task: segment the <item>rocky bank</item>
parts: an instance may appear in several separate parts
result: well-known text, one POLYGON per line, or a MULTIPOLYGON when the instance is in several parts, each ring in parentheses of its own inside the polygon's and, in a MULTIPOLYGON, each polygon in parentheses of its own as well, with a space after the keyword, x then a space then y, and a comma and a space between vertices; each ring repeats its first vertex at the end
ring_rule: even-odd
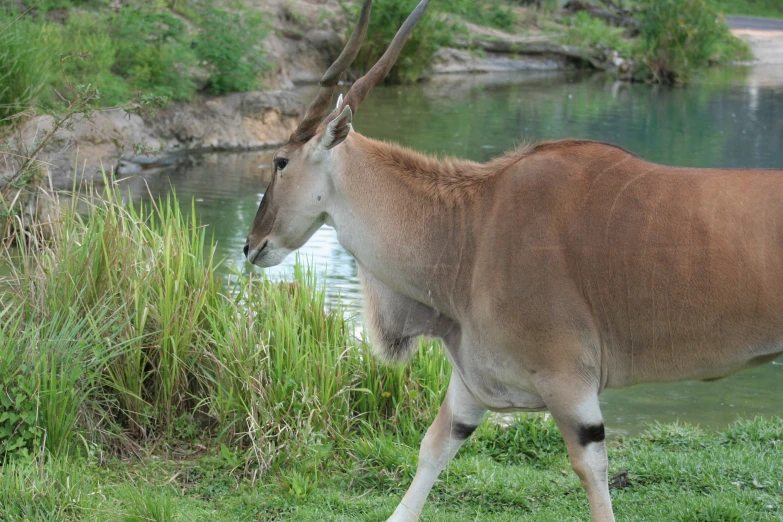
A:
MULTIPOLYGON (((246 6, 263 10, 272 20, 270 33, 262 43, 273 66, 264 83, 273 90, 242 93, 204 99, 190 103, 177 103, 145 119, 119 110, 96 112, 91 118, 80 118, 67 128, 60 129, 38 157, 46 165, 55 186, 70 186, 75 170, 81 178, 100 178, 102 169, 111 174, 128 175, 174 163, 190 152, 248 150, 273 147, 285 140, 302 116, 305 104, 292 89, 296 85, 317 83, 324 71, 342 50, 345 28, 350 23, 338 0, 246 0, 246 6)), ((455 48, 442 48, 433 59, 432 74, 507 72, 563 69, 576 61, 598 68, 611 66, 607 58, 587 56, 580 49, 555 44, 540 35, 514 36, 494 29, 468 24, 468 37, 455 40, 455 48)), ((53 124, 51 116, 37 116, 26 122, 13 138, 16 151, 32 150, 53 124)), ((14 171, 14 160, 6 156, 0 164, 0 178, 14 171)))

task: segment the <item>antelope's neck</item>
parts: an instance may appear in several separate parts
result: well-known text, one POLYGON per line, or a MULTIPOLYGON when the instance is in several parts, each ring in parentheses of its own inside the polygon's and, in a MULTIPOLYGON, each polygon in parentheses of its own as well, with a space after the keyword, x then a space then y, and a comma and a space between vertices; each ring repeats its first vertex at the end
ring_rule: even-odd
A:
MULTIPOLYGON (((435 309, 453 318, 458 318, 468 305, 476 248, 475 231, 479 230, 472 202, 442 201, 424 186, 405 178, 416 173, 399 167, 393 157, 377 158, 378 147, 388 147, 384 152, 392 155, 402 149, 369 140, 352 132, 351 138, 334 151, 335 202, 330 214, 340 244, 356 258, 360 265, 393 290, 435 309)), ((430 161, 430 168, 438 166, 430 161)))

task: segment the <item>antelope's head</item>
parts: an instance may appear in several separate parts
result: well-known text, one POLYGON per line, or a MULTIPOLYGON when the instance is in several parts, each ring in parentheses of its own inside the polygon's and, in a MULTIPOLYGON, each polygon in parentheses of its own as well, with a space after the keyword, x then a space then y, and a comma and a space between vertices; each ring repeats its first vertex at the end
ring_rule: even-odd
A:
POLYGON ((342 52, 321 79, 319 93, 308 108, 302 121, 286 143, 275 152, 273 178, 262 199, 244 248, 247 259, 258 266, 267 267, 279 264, 291 252, 302 246, 329 217, 330 204, 334 199, 334 186, 331 175, 340 167, 334 159, 333 151, 349 137, 353 115, 371 88, 383 80, 397 59, 407 38, 424 12, 430 0, 422 0, 401 27, 384 54, 368 73, 353 84, 344 98, 340 98, 334 111, 329 113, 333 94, 341 76, 354 60, 364 40, 369 22, 372 0, 365 0, 353 33, 342 52))

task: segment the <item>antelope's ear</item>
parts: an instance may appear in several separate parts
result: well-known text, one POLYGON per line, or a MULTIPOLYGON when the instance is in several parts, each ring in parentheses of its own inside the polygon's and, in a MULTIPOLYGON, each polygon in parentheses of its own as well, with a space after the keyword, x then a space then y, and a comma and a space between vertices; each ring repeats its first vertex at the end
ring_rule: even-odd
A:
POLYGON ((352 117, 352 111, 350 106, 346 106, 340 115, 329 123, 325 131, 321 140, 321 145, 326 151, 342 143, 347 137, 351 129, 352 117))

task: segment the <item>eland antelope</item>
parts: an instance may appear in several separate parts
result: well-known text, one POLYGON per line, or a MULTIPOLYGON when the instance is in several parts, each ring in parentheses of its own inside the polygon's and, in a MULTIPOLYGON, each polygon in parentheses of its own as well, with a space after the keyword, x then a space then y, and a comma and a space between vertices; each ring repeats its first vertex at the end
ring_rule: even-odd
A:
POLYGON ((273 179, 264 195, 245 245, 247 260, 263 268, 275 265, 306 242, 324 222, 335 228, 339 243, 357 259, 373 346, 381 359, 404 362, 414 352, 418 335, 441 337, 453 368, 444 402, 423 440, 413 482, 389 521, 416 521, 434 481, 489 411, 549 411, 561 429, 572 465, 586 491, 593 521, 614 521, 608 486, 604 427, 598 397, 602 389, 651 382, 718 379, 740 369, 767 363, 783 352, 783 170, 732 170, 675 168, 650 163, 616 146, 585 140, 566 140, 530 145, 483 164, 453 159, 441 160, 364 137, 352 129, 352 117, 371 88, 383 80, 430 0, 422 1, 400 29, 382 58, 329 111, 335 86, 356 55, 367 30, 372 0, 365 0, 355 29, 343 52, 322 78, 320 92, 287 142, 275 154, 273 179))

